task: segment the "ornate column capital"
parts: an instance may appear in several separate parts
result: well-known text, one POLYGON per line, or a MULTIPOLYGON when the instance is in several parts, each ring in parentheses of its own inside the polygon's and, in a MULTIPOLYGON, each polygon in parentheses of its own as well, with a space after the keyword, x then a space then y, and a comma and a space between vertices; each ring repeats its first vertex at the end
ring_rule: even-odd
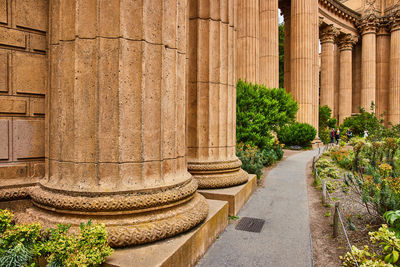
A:
POLYGON ((374 14, 370 14, 370 15, 364 17, 358 21, 357 26, 361 34, 362 35, 372 33, 376 33, 378 24, 378 20, 376 16, 374 14))
POLYGON ((351 34, 342 34, 338 39, 338 46, 340 51, 347 50, 352 50, 353 46, 357 43, 358 39, 359 38, 351 34))
POLYGON ((390 30, 390 32, 394 32, 395 31, 400 30, 400 10, 398 10, 388 18, 389 22, 388 22, 390 30))
POLYGON ((329 42, 332 43, 334 43, 335 39, 338 35, 339 34, 339 30, 332 25, 327 25, 327 26, 321 29, 320 30, 320 40, 321 44, 329 42))

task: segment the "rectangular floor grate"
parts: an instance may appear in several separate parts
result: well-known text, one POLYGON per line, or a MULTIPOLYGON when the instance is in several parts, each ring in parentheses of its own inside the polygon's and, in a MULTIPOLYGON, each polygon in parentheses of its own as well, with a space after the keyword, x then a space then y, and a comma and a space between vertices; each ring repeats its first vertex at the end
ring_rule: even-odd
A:
POLYGON ((243 217, 236 226, 235 229, 238 230, 253 232, 260 233, 264 225, 265 222, 266 221, 261 219, 248 217, 243 217))

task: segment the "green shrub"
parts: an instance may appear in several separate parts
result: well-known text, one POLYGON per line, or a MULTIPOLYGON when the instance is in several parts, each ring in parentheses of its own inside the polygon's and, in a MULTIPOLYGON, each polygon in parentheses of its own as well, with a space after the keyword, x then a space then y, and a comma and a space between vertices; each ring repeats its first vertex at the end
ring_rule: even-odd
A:
POLYGON ((107 239, 107 233, 103 224, 92 224, 90 221, 86 224, 82 224, 80 228, 80 233, 76 235, 67 233, 70 227, 65 225, 58 225, 56 229, 52 229, 42 230, 41 224, 11 224, 12 214, 6 210, 0 210, 0 226, 4 230, 0 232, 0 266, 38 266, 40 256, 44 257, 47 261, 49 266, 100 266, 105 260, 105 258, 111 254, 113 250, 109 247, 107 239))
POLYGON ((107 233, 103 224, 92 224, 90 220, 87 224, 81 224, 80 228, 80 232, 78 235, 68 234, 69 226, 60 225, 55 229, 51 229, 49 240, 45 245, 45 252, 47 255, 47 261, 49 262, 49 266, 99 266, 104 261, 106 257, 112 254, 113 250, 109 247, 107 239, 107 233))
POLYGON ((331 109, 326 105, 324 106, 320 106, 319 109, 319 133, 318 133, 321 140, 324 144, 330 143, 330 132, 332 128, 335 128, 337 121, 336 119, 331 117, 331 109))
POLYGON ((294 121, 298 107, 297 103, 293 99, 290 94, 286 93, 283 89, 268 89, 264 86, 255 84, 247 83, 239 80, 237 84, 237 143, 244 143, 259 147, 261 150, 270 148, 274 138, 271 134, 271 131, 277 131, 281 126, 294 121))
POLYGON ((354 246, 352 248, 352 252, 347 252, 344 257, 339 257, 342 261, 342 266, 350 267, 355 266, 354 258, 356 259, 359 266, 399 266, 400 239, 397 238, 393 232, 389 231, 387 225, 383 225, 378 231, 369 233, 371 242, 378 245, 379 249, 378 251, 370 251, 369 246, 364 246, 364 250, 360 250, 354 246))
POLYGON ((278 132, 277 135, 278 135, 278 139, 287 146, 297 145, 302 146, 306 146, 310 145, 311 141, 313 141, 316 135, 316 131, 315 128, 310 125, 306 123, 302 123, 296 122, 295 123, 283 126, 278 132))
POLYGON ((251 174, 256 174, 259 179, 261 178, 262 174, 262 170, 264 166, 262 153, 260 151, 258 147, 247 144, 239 143, 237 146, 236 153, 237 157, 242 161, 242 169, 251 174))

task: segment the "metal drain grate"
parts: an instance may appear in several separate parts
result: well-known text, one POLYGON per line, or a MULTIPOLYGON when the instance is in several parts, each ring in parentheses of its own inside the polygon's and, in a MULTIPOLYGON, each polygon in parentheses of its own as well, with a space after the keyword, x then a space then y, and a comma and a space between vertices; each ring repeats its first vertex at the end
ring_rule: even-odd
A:
POLYGON ((264 225, 265 222, 266 221, 261 219, 248 217, 243 217, 236 226, 235 229, 238 230, 253 232, 260 233, 264 225))

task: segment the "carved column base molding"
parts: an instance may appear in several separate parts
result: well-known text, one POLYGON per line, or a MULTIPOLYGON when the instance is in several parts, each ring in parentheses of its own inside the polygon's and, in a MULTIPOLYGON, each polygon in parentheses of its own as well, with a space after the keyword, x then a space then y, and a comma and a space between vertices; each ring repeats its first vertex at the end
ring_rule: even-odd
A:
POLYGON ((23 185, 11 186, 0 188, 0 201, 7 201, 23 199, 29 198, 31 189, 37 184, 29 184, 27 185, 23 185))
POLYGON ((239 185, 245 183, 248 179, 248 175, 245 171, 240 168, 242 164, 240 160, 238 159, 233 161, 209 162, 188 162, 188 170, 198 182, 199 189, 203 189, 220 188, 229 187, 239 185))
POLYGON ((135 214, 130 214, 122 215, 118 213, 113 213, 116 215, 104 215, 93 213, 92 215, 70 214, 65 214, 36 207, 27 210, 26 216, 21 218, 24 222, 39 221, 46 227, 54 227, 57 223, 71 224, 71 232, 78 231, 80 224, 91 220, 95 223, 101 223, 105 224, 108 234, 108 238, 109 242, 112 247, 120 247, 143 244, 171 237, 188 230, 199 224, 207 217, 208 211, 208 205, 204 197, 197 193, 191 196, 186 201, 174 206, 135 214))

